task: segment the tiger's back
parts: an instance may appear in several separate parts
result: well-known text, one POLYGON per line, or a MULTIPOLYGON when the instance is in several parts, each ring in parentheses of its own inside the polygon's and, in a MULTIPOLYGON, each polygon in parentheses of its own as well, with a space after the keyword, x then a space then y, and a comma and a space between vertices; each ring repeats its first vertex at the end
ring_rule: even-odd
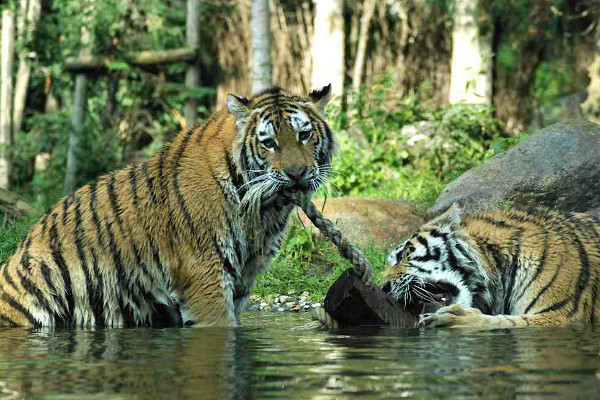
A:
POLYGON ((319 112, 329 98, 328 87, 306 99, 278 88, 267 90, 249 99, 234 96, 231 109, 218 111, 199 127, 181 133, 157 154, 148 160, 108 174, 62 199, 33 226, 15 253, 0 268, 0 324, 7 326, 112 326, 169 325, 235 325, 256 276, 266 267, 278 248, 293 204, 287 192, 305 190, 309 196, 320 182, 313 182, 311 163, 330 162, 332 147, 318 147, 315 142, 333 142, 330 131, 319 112), (266 120, 278 127, 269 132, 286 153, 285 160, 279 160, 277 151, 269 160, 250 147, 258 144, 258 126, 266 120), (315 133, 301 144, 292 139, 287 146, 284 141, 298 132, 293 122, 302 117, 315 133), (306 160, 305 174, 293 179, 284 171, 296 168, 297 159, 306 160), (256 210, 261 224, 245 215, 244 200, 256 210), (276 186, 270 176, 279 172, 276 186))
MULTIPOLYGON (((211 127, 217 124, 224 124, 228 114, 220 113, 197 131, 191 130, 184 136, 180 136, 156 156, 143 163, 133 165, 99 178, 97 182, 85 186, 63 199, 46 213, 32 228, 14 255, 2 266, 0 308, 5 324, 22 326, 43 325, 104 325, 117 326, 149 323, 159 307, 175 316, 180 301, 174 294, 178 288, 170 286, 171 276, 182 272, 186 261, 180 254, 193 253, 191 247, 202 244, 204 238, 200 237, 197 244, 187 240, 195 232, 189 222, 194 217, 186 207, 188 201, 179 188, 182 179, 191 179, 188 173, 176 169, 181 148, 201 131, 206 130, 207 154, 218 149, 220 143, 210 143, 211 134, 220 135, 227 131, 211 132, 211 127)), ((207 179, 201 172, 209 168, 219 171, 227 171, 227 166, 221 164, 219 159, 205 159, 200 170, 198 193, 212 199, 203 204, 203 215, 213 214, 215 218, 203 220, 208 232, 221 229, 215 223, 224 212, 216 181, 207 179)), ((206 158, 199 154, 196 161, 206 158)))
POLYGON ((591 322, 596 320, 600 309, 600 299, 598 295, 600 288, 600 224, 588 215, 580 213, 563 214, 547 210, 538 210, 530 213, 516 211, 510 212, 497 211, 477 214, 465 220, 464 228, 475 241, 490 267, 490 275, 502 282, 495 298, 503 298, 504 302, 495 302, 490 311, 495 314, 508 314, 512 315, 529 314, 545 315, 550 321, 567 319, 571 321, 591 322))

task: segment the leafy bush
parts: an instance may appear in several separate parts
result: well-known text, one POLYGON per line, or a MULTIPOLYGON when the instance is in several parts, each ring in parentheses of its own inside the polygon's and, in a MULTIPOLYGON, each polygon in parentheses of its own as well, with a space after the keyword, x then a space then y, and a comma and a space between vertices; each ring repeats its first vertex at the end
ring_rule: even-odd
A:
POLYGON ((489 147, 500 138, 506 137, 501 122, 493 117, 493 110, 479 106, 459 105, 436 109, 427 102, 427 92, 397 99, 387 75, 367 93, 353 96, 361 99, 364 106, 360 111, 355 104, 349 104, 349 111, 346 115, 333 108, 334 125, 339 131, 340 151, 334 162, 331 185, 335 194, 371 195, 402 198, 420 202, 431 203, 445 184, 467 170, 479 164, 494 153, 489 147), (351 127, 346 130, 341 128, 344 123, 351 127))

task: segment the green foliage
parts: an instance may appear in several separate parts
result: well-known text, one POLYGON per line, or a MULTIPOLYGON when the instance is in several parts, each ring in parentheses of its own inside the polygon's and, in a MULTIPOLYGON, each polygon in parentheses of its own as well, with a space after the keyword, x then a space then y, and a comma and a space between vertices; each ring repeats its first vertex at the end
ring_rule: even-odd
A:
POLYGON ((494 153, 489 147, 496 140, 505 137, 501 122, 493 117, 493 110, 478 106, 459 105, 440 109, 431 106, 427 90, 398 99, 390 75, 384 75, 378 83, 366 93, 357 94, 353 97, 361 99, 362 109, 358 109, 357 103, 350 104, 348 114, 344 115, 333 108, 334 124, 339 130, 343 121, 351 125, 347 131, 341 130, 338 134, 340 145, 338 156, 333 161, 333 172, 330 181, 335 195, 353 194, 401 198, 431 204, 442 189, 443 185, 478 164, 494 153), (402 131, 408 125, 414 125, 414 129, 402 131))
MULTIPOLYGON (((71 117, 67 112, 60 111, 52 113, 35 115, 32 119, 32 124, 41 128, 30 132, 16 135, 14 147, 15 154, 19 156, 14 158, 13 181, 18 183, 27 180, 27 175, 31 173, 31 160, 41 154, 47 154, 44 167, 35 173, 32 181, 28 182, 27 186, 20 188, 41 208, 47 208, 63 195, 63 187, 68 141, 67 133, 72 129, 71 117)), ((119 164, 120 144, 116 136, 111 132, 105 132, 102 127, 98 110, 101 106, 95 97, 88 101, 90 112, 85 124, 80 147, 76 150, 76 155, 80 161, 77 176, 77 184, 82 185, 113 169, 119 164)))
MULTIPOLYGON (((185 5, 176 0, 150 0, 142 2, 115 0, 84 2, 56 0, 44 12, 32 42, 20 44, 19 52, 36 52, 27 99, 28 114, 24 120, 22 132, 15 133, 13 181, 17 190, 43 207, 50 204, 63 194, 62 190, 68 137, 72 129, 71 119, 74 76, 64 70, 65 58, 76 56, 83 50, 109 58, 109 76, 90 76, 88 83, 87 116, 80 148, 75 150, 78 159, 77 184, 81 185, 103 173, 119 167, 128 162, 135 153, 150 155, 179 130, 182 117, 177 110, 183 110, 184 104, 190 96, 200 99, 199 109, 200 117, 206 116, 215 88, 187 89, 183 83, 186 65, 182 63, 143 70, 123 61, 123 54, 132 51, 167 49, 185 46, 185 5), (33 174, 33 159, 40 153, 50 154, 45 171, 33 174), (45 99, 50 89, 58 103, 58 111, 45 113, 45 99), (114 102, 108 95, 109 81, 118 81, 114 102), (89 44, 82 43, 82 26, 89 34, 89 44), (108 112, 110 102, 114 105, 112 114, 108 112)), ((204 15, 203 20, 210 21, 210 13, 226 7, 203 1, 201 11, 204 15)), ((201 32, 204 37, 212 36, 211 22, 202 25, 201 32)))
POLYGON ((482 162, 491 155, 490 146, 494 140, 505 136, 501 122, 493 117, 491 109, 478 106, 460 105, 439 111, 439 121, 436 126, 434 143, 427 149, 417 150, 415 156, 414 163, 422 168, 432 168, 442 181, 447 182, 456 178, 463 173, 482 162))

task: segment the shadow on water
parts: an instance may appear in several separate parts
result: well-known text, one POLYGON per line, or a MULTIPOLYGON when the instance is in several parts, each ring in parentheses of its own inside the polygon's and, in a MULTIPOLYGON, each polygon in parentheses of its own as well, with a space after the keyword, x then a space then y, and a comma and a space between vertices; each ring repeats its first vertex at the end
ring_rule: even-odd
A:
POLYGON ((576 399, 597 398, 600 393, 600 331, 599 327, 503 330, 482 332, 445 330, 358 329, 333 332, 299 332, 289 330, 306 322, 303 316, 282 314, 248 313, 240 329, 128 329, 32 331, 17 329, 0 329, 0 399, 258 399, 273 398, 312 399, 451 398, 514 399, 567 397, 576 399))

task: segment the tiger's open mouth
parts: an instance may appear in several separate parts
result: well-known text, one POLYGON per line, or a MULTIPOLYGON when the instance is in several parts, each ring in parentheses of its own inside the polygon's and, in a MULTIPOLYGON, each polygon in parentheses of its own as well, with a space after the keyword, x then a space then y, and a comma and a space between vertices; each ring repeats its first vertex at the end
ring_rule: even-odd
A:
POLYGON ((407 279, 400 278, 393 280, 389 280, 380 288, 385 292, 389 294, 399 305, 411 313, 416 316, 423 314, 435 312, 440 308, 455 303, 459 293, 459 289, 453 284, 446 282, 431 282, 415 279, 405 276, 407 279))

